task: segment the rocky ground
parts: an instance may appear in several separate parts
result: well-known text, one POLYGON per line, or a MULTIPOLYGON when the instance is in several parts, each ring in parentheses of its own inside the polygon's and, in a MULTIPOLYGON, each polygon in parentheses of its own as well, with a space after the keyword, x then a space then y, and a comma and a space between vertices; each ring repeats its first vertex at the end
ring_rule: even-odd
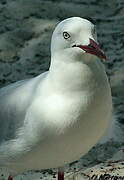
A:
MULTIPOLYGON (((0 87, 22 79, 33 77, 49 69, 50 57, 50 40, 53 29, 58 22, 68 17, 75 16, 85 17, 87 16, 93 18, 97 26, 98 39, 102 47, 110 59, 111 60, 105 63, 107 75, 108 74, 112 90, 115 116, 123 130, 124 118, 124 0, 110 0, 106 1, 102 0, 66 0, 62 1, 58 0, 20 0, 0 0, 0 87)), ((117 139, 113 141, 109 141, 104 144, 99 144, 95 147, 84 157, 78 161, 71 164, 66 168, 65 168, 68 173, 73 172, 83 168, 89 168, 92 166, 97 165, 111 158, 118 150, 123 149, 124 143, 123 139, 124 139, 123 135, 119 134, 117 139), (122 142, 118 142, 121 138, 122 142)), ((54 180, 56 170, 47 170, 49 171, 33 172, 21 176, 22 179, 26 178, 27 179, 33 178, 38 179, 47 179, 53 177, 54 180)), ((124 160, 124 156, 120 156, 122 161, 124 160)), ((115 134, 121 131, 117 129, 115 134)), ((16 177, 20 179, 20 176, 16 177)))

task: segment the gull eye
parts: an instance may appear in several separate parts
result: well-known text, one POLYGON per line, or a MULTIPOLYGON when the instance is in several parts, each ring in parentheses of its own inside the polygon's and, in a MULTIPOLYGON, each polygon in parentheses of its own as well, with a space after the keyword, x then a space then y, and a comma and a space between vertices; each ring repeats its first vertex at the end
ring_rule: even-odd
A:
POLYGON ((63 31, 63 35, 64 39, 69 39, 71 36, 68 34, 70 33, 64 32, 63 31))

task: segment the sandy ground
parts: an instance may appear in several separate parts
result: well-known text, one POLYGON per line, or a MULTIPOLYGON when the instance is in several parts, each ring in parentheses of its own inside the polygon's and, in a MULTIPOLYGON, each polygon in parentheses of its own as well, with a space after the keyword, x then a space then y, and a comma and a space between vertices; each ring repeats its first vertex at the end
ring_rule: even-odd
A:
MULTIPOLYGON (((50 41, 53 29, 58 22, 68 17, 75 16, 85 17, 88 16, 94 19, 97 26, 98 39, 102 47, 110 59, 105 65, 107 74, 108 74, 112 90, 115 116, 123 131, 124 117, 124 47, 124 4, 123 0, 110 0, 106 1, 102 0, 68 0, 60 1, 54 0, 50 1, 42 0, 0 0, 0 87, 19 80, 33 77, 49 69, 50 57, 50 41)), ((120 130, 117 128, 115 132, 116 137, 113 141, 109 141, 104 144, 99 144, 93 148, 90 152, 78 161, 71 164, 64 169, 69 173, 74 172, 80 169, 87 169, 106 161, 112 157, 112 155, 124 147, 124 137, 120 134, 120 130), (118 142, 121 138, 122 142, 118 142)), ((30 172, 25 175, 21 175, 15 178, 20 179, 51 179, 51 178, 55 179, 56 170, 50 170, 52 169, 38 172, 30 172)), ((121 155, 118 158, 124 159, 121 155)), ((0 179, 4 179, 3 174, 0 179)))

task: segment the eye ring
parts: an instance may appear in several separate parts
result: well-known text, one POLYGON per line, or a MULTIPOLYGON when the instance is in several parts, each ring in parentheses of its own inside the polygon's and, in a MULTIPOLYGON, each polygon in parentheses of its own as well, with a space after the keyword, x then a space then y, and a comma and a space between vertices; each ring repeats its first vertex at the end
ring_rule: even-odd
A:
POLYGON ((71 37, 69 33, 67 32, 63 32, 63 35, 64 39, 69 39, 71 37))

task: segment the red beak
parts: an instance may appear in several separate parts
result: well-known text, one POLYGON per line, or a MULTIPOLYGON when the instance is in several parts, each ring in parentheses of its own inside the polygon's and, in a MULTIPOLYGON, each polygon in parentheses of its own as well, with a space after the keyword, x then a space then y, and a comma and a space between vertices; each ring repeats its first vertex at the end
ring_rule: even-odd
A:
POLYGON ((80 45, 76 46, 82 49, 87 53, 89 53, 95 55, 101 59, 103 59, 107 60, 107 58, 105 54, 100 48, 99 46, 94 40, 90 39, 90 44, 88 45, 80 45))

